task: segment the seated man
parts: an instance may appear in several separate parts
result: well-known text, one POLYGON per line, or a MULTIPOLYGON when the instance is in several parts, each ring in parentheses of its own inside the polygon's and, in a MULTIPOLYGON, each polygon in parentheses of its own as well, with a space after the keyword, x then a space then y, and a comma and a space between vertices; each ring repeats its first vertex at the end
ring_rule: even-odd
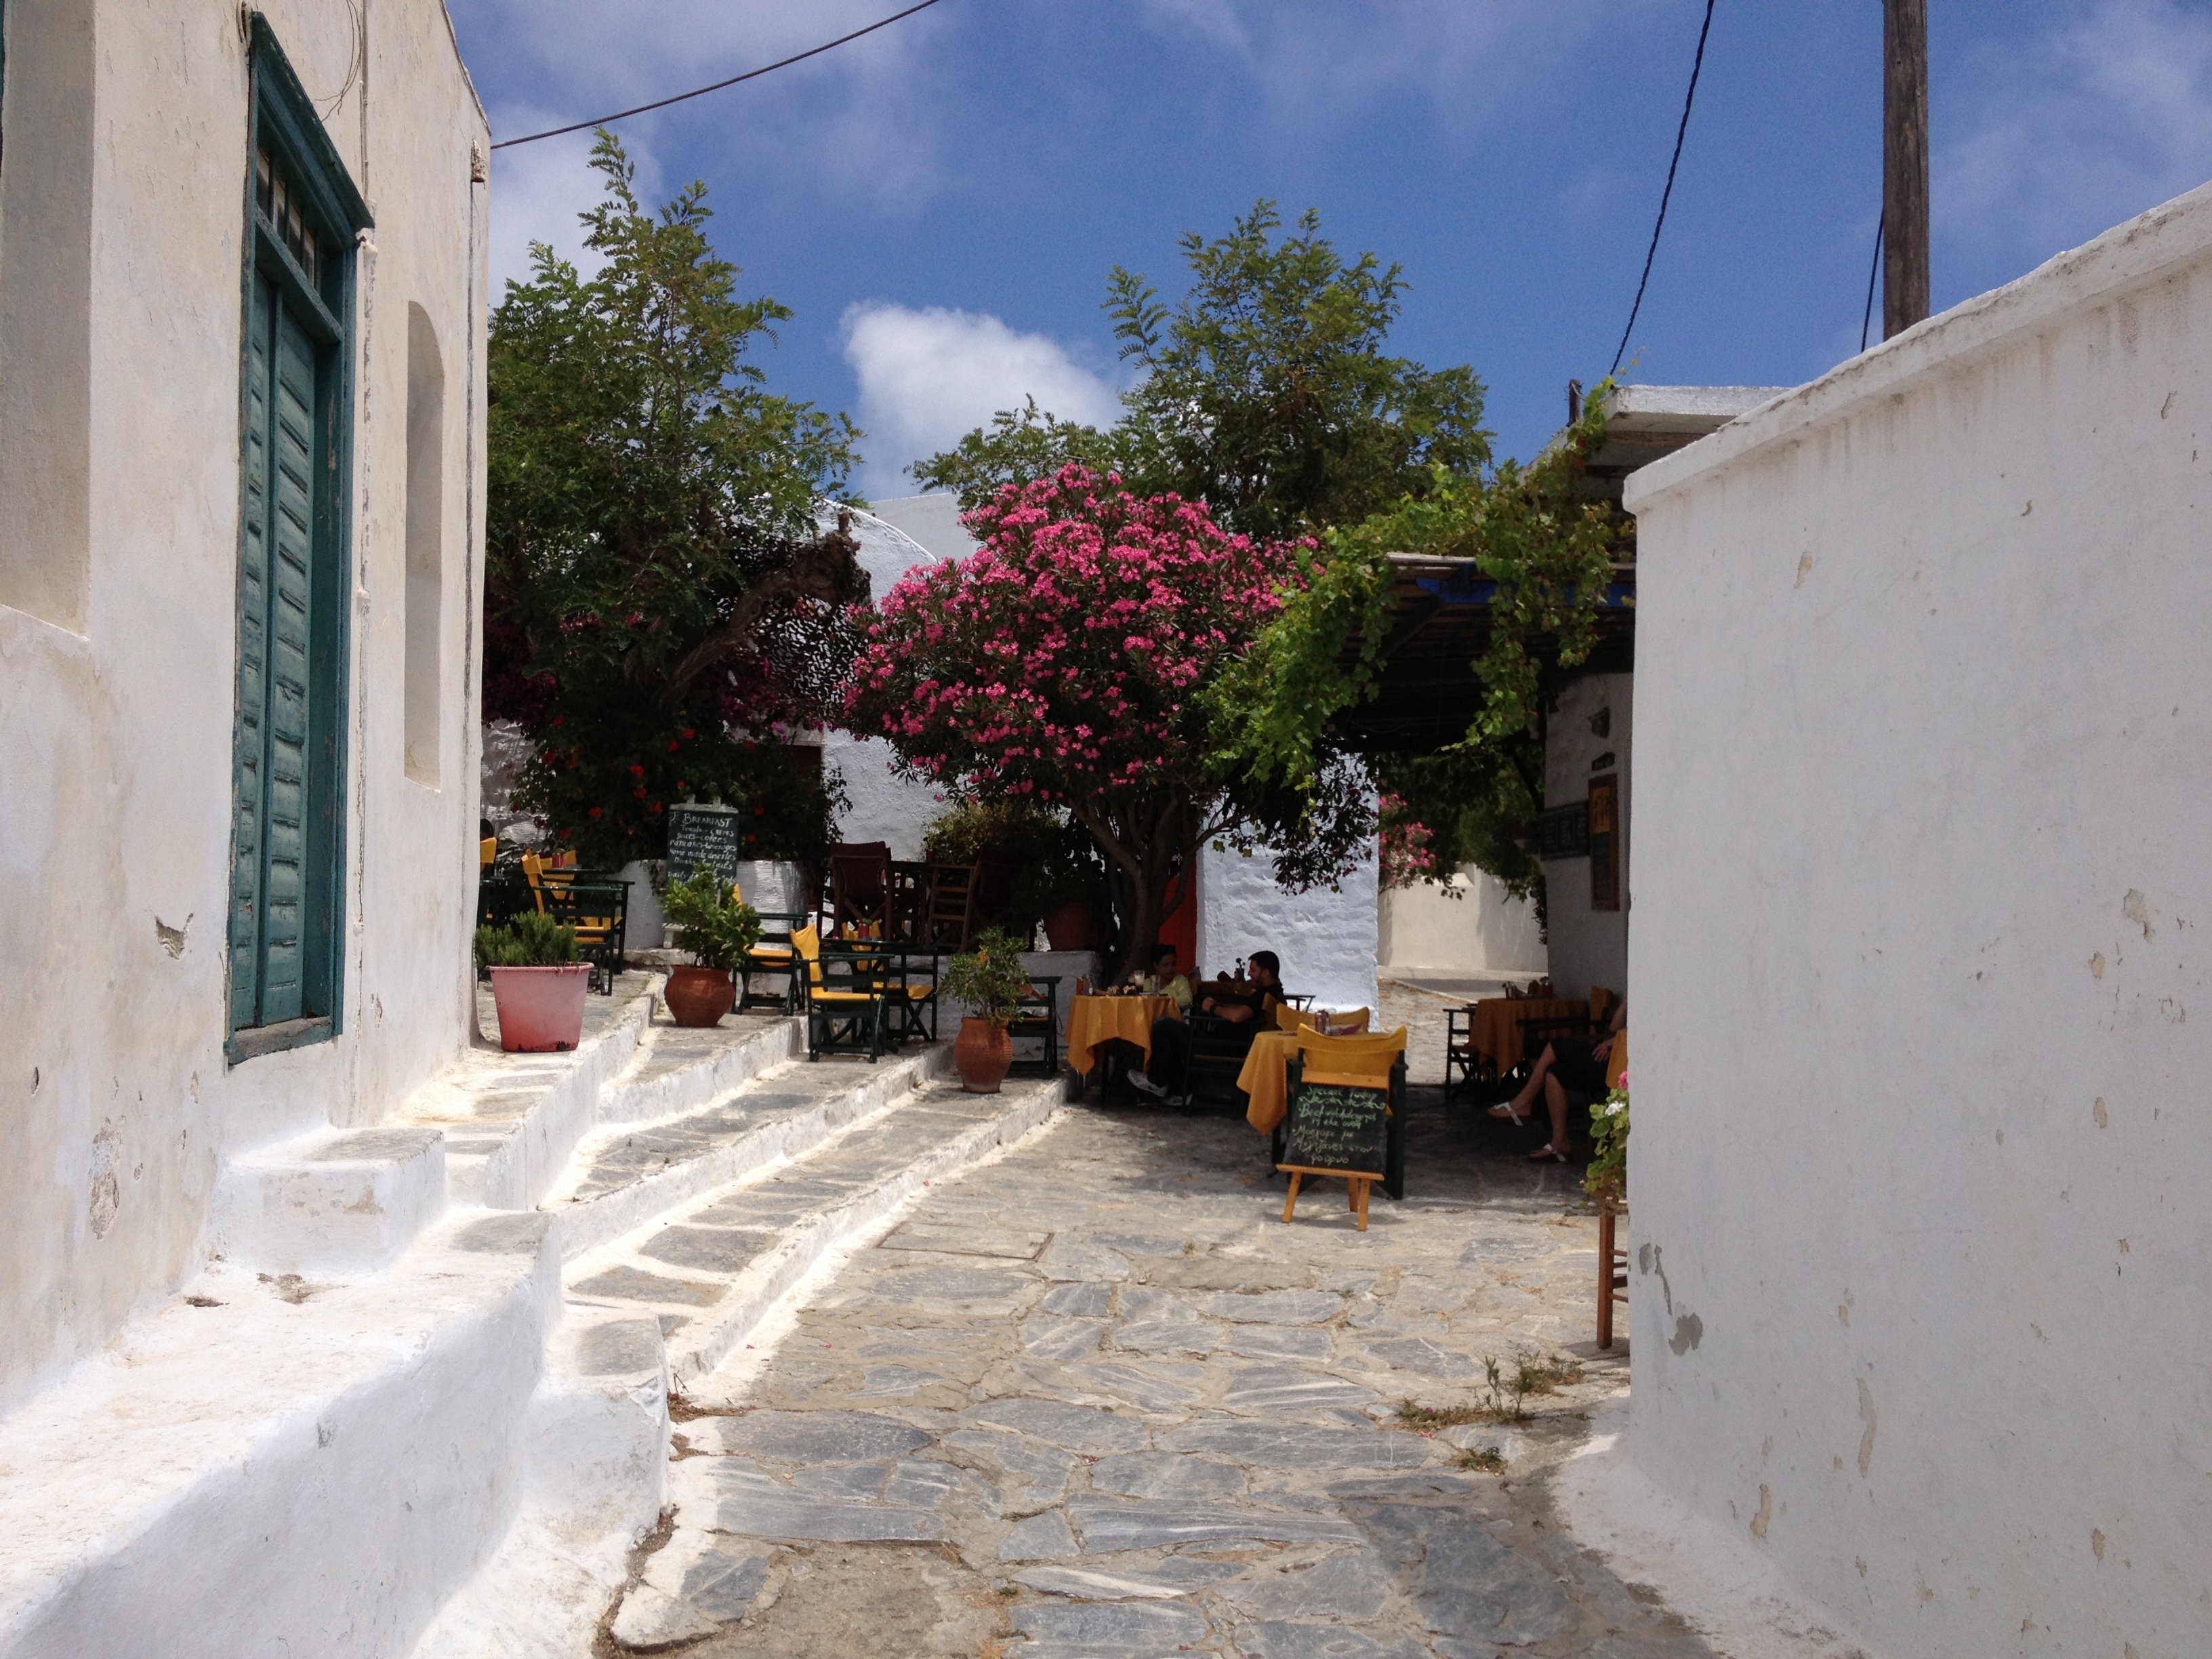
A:
MULTIPOLYGON (((1183 1020, 1170 1017, 1155 1021, 1152 1033, 1152 1051, 1149 1070, 1132 1071, 1128 1081, 1139 1091, 1180 1106, 1188 1104, 1188 1074, 1192 1042, 1191 1026, 1183 1020)), ((1280 997, 1279 959, 1272 951, 1255 951, 1250 960, 1251 983, 1247 990, 1233 992, 1220 985, 1195 993, 1194 1013, 1234 1025, 1248 1025, 1261 1019, 1280 997)))
POLYGON ((1157 944, 1152 949, 1151 971, 1139 981, 1139 990, 1147 994, 1167 995, 1174 1000, 1179 1012, 1187 1014, 1192 1006, 1194 994, 1189 980, 1179 971, 1177 947, 1170 943, 1157 944))
POLYGON ((1533 1160, 1569 1161, 1567 1115, 1571 1104, 1585 1105, 1608 1092, 1607 1076, 1614 1036, 1626 1029, 1627 1004, 1624 998, 1615 1006, 1607 1037, 1593 1044, 1589 1040, 1563 1036, 1548 1043, 1533 1066, 1528 1081, 1511 1102, 1490 1108, 1490 1115, 1526 1122, 1538 1091, 1544 1093, 1551 1122, 1551 1140, 1528 1156, 1533 1160))

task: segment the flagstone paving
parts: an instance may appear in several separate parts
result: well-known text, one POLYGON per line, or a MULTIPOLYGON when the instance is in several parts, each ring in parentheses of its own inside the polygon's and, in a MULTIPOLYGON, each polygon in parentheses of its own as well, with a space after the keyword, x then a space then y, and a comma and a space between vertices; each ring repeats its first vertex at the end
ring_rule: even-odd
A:
POLYGON ((933 1187, 902 1223, 817 1288, 766 1364, 714 1373, 680 1404, 668 1489, 674 1524, 613 1618, 605 1648, 678 1648, 691 1655, 988 1655, 1031 1659, 1205 1652, 1255 1659, 1491 1659, 1502 1654, 1686 1659, 1711 1650, 1646 1591, 1621 1583, 1558 1526, 1546 1472, 1579 1443, 1588 1407, 1626 1385, 1626 1350, 1594 1351, 1595 1222, 1583 1212, 1574 1170, 1527 1164, 1517 1139, 1467 1109, 1447 1120, 1429 1093, 1413 1113, 1407 1200, 1376 1199, 1364 1234, 1328 1182, 1286 1224, 1262 1142, 1237 1120, 1079 1105, 995 1162, 933 1187), (1425 1435, 1401 1420, 1401 1401, 1442 1408, 1482 1402, 1491 1360, 1510 1378, 1521 1355, 1572 1359, 1581 1379, 1528 1400, 1526 1422, 1467 1424, 1425 1435), (1468 1467, 1471 1453, 1497 1448, 1503 1474, 1468 1467))

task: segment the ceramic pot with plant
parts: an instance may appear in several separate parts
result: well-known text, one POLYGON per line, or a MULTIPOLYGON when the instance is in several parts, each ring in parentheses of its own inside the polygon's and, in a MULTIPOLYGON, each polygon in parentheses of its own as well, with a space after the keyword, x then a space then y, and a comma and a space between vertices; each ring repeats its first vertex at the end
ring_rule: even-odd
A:
POLYGON ((1020 957, 1020 941, 1001 928, 985 931, 973 952, 951 958, 939 981, 939 995, 967 1007, 954 1047, 955 1065, 966 1092, 998 1093, 1012 1060, 1012 1045, 1007 1028, 1032 988, 1020 957))
POLYGON ((509 1052, 553 1052, 574 1050, 579 1044, 592 967, 581 961, 573 929, 534 911, 524 911, 502 926, 479 927, 474 938, 475 959, 491 981, 502 1048, 509 1052))
POLYGON ((693 957, 693 965, 671 968, 662 998, 678 1025, 698 1028, 714 1026, 733 1007, 736 997, 733 973, 761 936, 757 913, 709 869, 702 865, 688 880, 670 883, 660 900, 672 945, 693 957))

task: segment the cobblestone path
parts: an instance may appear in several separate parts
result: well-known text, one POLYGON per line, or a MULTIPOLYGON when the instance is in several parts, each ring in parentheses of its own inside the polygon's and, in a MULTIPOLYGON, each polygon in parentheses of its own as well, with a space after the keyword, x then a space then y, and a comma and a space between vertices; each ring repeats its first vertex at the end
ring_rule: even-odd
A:
POLYGON ((818 1286, 764 1365, 742 1353, 682 1405, 668 1491, 674 1514, 604 1643, 720 1656, 990 1655, 1046 1659, 1207 1652, 1258 1659, 1489 1659, 1504 1654, 1680 1659, 1710 1651, 1649 1594, 1622 1584, 1555 1524, 1546 1471, 1579 1443, 1589 1405, 1626 1385, 1626 1356, 1592 1348, 1595 1235, 1571 1170, 1528 1165, 1517 1143, 1468 1108, 1448 1121, 1431 1097, 1414 1109, 1407 1200, 1375 1200, 1367 1233, 1355 1231, 1340 1187, 1325 1182, 1287 1226, 1262 1141, 1237 1120, 1079 1105, 996 1161, 933 1188, 902 1223, 818 1286), (1488 1403, 1487 1360, 1510 1382, 1522 1358, 1566 1361, 1579 1377, 1527 1398, 1525 1422, 1408 1423, 1402 1402, 1443 1412, 1488 1403), (1495 1447, 1503 1473, 1470 1466, 1495 1447))

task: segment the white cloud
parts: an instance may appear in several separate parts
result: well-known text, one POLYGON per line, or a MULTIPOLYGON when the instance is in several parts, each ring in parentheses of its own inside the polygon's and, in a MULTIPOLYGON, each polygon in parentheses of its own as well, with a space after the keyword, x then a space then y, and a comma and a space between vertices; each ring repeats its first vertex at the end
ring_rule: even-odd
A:
POLYGON ((2090 15, 2023 47, 2016 41, 1977 58, 1960 91, 1964 118, 1948 135, 1938 125, 1932 207, 1939 235, 1954 240, 1975 283, 2002 279, 2212 178, 2212 14, 2167 0, 2101 0, 2090 15))
POLYGON ((1000 410, 1018 407, 1026 396, 1062 419, 1103 426, 1118 417, 1121 404, 1109 377, 1086 368, 1068 349, 1045 335, 1019 333, 994 315, 937 307, 916 309, 886 302, 868 302, 850 307, 843 318, 844 355, 860 385, 858 421, 867 434, 863 446, 869 461, 860 483, 864 493, 885 499, 915 493, 919 488, 903 469, 918 458, 943 450, 1000 410))

